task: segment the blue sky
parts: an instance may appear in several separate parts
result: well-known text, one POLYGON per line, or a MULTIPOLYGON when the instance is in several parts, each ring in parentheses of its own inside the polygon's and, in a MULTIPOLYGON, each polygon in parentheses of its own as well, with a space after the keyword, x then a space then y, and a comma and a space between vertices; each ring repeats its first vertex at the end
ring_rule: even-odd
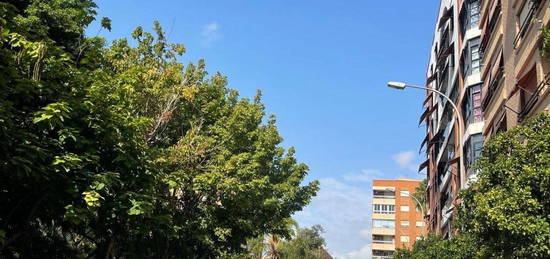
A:
MULTIPOLYGON (((424 130, 417 125, 424 93, 414 90, 399 91, 386 88, 385 82, 392 80, 421 84, 424 78, 439 1, 394 1, 348 0, 344 1, 308 0, 299 1, 221 0, 202 1, 176 0, 98 0, 99 17, 106 16, 112 19, 112 32, 102 31, 100 35, 111 39, 126 37, 138 25, 151 29, 153 20, 160 20, 171 41, 185 44, 188 53, 181 60, 186 63, 203 57, 211 74, 218 71, 228 76, 230 87, 238 90, 243 97, 252 97, 257 89, 261 89, 268 112, 277 115, 279 130, 285 139, 284 146, 296 146, 298 159, 310 166, 309 179, 320 179, 322 189, 311 205, 296 215, 300 225, 307 226, 320 223, 326 230, 325 236, 331 253, 342 259, 367 258, 369 247, 371 180, 378 178, 422 178, 414 169, 422 158, 417 154, 424 130)), ((97 23, 89 28, 89 34, 95 35, 97 28, 97 23)))

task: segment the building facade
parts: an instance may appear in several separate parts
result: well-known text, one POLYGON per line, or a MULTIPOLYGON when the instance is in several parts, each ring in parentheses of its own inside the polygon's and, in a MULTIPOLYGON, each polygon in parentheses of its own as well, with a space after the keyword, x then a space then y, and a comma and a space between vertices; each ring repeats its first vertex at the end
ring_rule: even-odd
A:
POLYGON ((420 184, 419 180, 373 180, 373 203, 372 226, 372 251, 373 259, 382 259, 391 258, 396 248, 411 247, 417 239, 426 234, 426 229, 422 214, 423 208, 419 209, 415 200, 412 195, 420 184))
POLYGON ((550 57, 542 58, 540 51, 540 45, 541 27, 550 25, 550 0, 495 0, 493 1, 482 1, 481 9, 480 26, 482 31, 481 42, 481 48, 483 55, 483 63, 482 76, 484 83, 482 89, 482 104, 486 122, 483 132, 485 139, 489 138, 496 133, 510 129, 536 113, 550 110, 549 86, 550 82, 550 57))
POLYGON ((470 167, 480 154, 481 148, 483 142, 482 131, 484 127, 484 118, 482 108, 482 57, 480 51, 481 38, 480 21, 480 0, 441 0, 438 14, 428 68, 426 85, 430 88, 436 89, 448 96, 456 103, 461 115, 464 120, 462 129, 455 114, 452 104, 437 94, 428 91, 424 104, 426 109, 419 122, 426 124, 426 135, 421 148, 427 155, 427 160, 420 166, 419 170, 426 170, 428 185, 427 190, 429 209, 427 216, 428 227, 431 232, 448 236, 452 235, 451 222, 458 192, 467 186, 469 179, 475 178, 475 173, 470 167), (461 169, 461 160, 465 165, 461 169))
POLYGON ((424 103, 425 109, 419 122, 426 125, 426 136, 420 148, 426 152, 426 160, 418 169, 426 171, 428 183, 427 190, 428 206, 427 221, 429 232, 442 234, 445 238, 452 235, 451 223, 454 216, 454 208, 457 204, 457 195, 460 190, 467 187, 469 182, 475 179, 476 173, 471 166, 480 155, 484 141, 496 133, 513 127, 536 113, 550 110, 549 86, 550 80, 550 60, 540 56, 540 43, 541 27, 549 26, 550 12, 550 0, 441 0, 427 72, 427 87, 438 90, 451 98, 458 107, 463 124, 462 128, 452 106, 447 100, 427 90, 424 103))

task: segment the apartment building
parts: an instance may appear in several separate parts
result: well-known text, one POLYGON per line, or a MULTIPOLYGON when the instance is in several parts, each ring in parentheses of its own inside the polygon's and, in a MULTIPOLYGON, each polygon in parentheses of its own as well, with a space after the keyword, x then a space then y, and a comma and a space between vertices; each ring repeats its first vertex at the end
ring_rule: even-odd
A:
POLYGON ((429 204, 427 225, 430 231, 448 237, 453 234, 451 227, 459 189, 467 188, 469 181, 475 179, 476 172, 471 166, 480 155, 484 141, 496 133, 511 128, 538 112, 550 110, 550 58, 543 58, 540 54, 540 43, 541 27, 550 25, 550 0, 441 0, 426 77, 428 87, 438 90, 452 99, 457 105, 464 120, 462 128, 449 101, 428 90, 424 102, 425 110, 420 119, 420 123, 426 125, 426 136, 420 148, 426 152, 427 159, 418 170, 426 170, 428 182, 427 192, 429 204))
POLYGON ((435 28, 433 42, 428 67, 426 85, 430 88, 438 90, 452 99, 464 119, 462 128, 455 114, 452 104, 440 96, 428 91, 424 102, 425 110, 420 119, 420 123, 426 125, 426 136, 421 146, 421 150, 425 150, 427 159, 418 170, 426 170, 428 185, 427 189, 429 205, 427 220, 429 230, 434 233, 439 233, 447 237, 452 235, 451 222, 453 217, 457 194, 461 189, 466 187, 469 180, 475 178, 475 171, 471 169, 471 164, 479 157, 483 143, 482 131, 485 125, 482 107, 482 79, 481 75, 482 65, 480 49, 481 42, 480 17, 481 0, 441 0, 435 28), (463 162, 465 168, 460 168, 463 162))
POLYGON ((496 133, 510 129, 527 118, 537 113, 550 110, 549 86, 550 82, 550 58, 542 58, 540 52, 540 43, 541 27, 550 25, 550 0, 487 0, 482 2, 481 6, 480 27, 482 31, 480 48, 483 54, 483 65, 481 76, 484 82, 482 89, 482 104, 484 112, 485 126, 482 132, 486 140, 496 133))
POLYGON ((381 259, 392 258, 394 252, 396 248, 411 247, 417 239, 426 234, 426 228, 423 220, 422 209, 418 209, 416 200, 412 196, 416 187, 420 186, 420 181, 416 180, 401 179, 399 180, 373 180, 373 203, 372 226, 372 251, 373 259, 381 259))

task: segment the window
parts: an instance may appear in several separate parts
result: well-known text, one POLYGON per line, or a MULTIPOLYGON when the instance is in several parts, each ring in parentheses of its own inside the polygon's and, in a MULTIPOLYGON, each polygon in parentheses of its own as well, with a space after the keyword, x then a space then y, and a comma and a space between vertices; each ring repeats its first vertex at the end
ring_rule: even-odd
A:
POLYGON ((469 1, 468 8, 468 18, 469 16, 468 23, 468 28, 474 28, 478 26, 479 25, 480 11, 480 7, 479 0, 471 0, 473 1, 469 1))
POLYGON ((519 30, 519 35, 523 34, 527 27, 527 26, 531 21, 534 14, 534 12, 536 8, 535 1, 531 0, 526 0, 517 15, 518 24, 519 30))
POLYGON ((480 38, 478 37, 468 41, 467 45, 464 50, 464 69, 465 75, 469 75, 476 74, 480 72, 481 64, 481 57, 479 49, 480 47, 480 38))
POLYGON ((537 81, 537 73, 536 68, 534 65, 533 68, 522 77, 518 82, 518 88, 519 86, 521 93, 520 91, 521 112, 527 111, 531 107, 528 107, 529 101, 530 101, 532 97, 534 92, 536 92, 538 84, 537 81))
POLYGON ((416 227, 424 227, 424 222, 422 221, 417 221, 416 223, 416 227))
POLYGON ((395 192, 392 190, 374 190, 373 192, 374 198, 385 199, 391 199, 395 198, 395 192))
POLYGON ((465 119, 466 123, 474 123, 483 121, 482 101, 481 90, 481 84, 477 84, 479 85, 472 86, 468 88, 464 99, 463 112, 465 119))
POLYGON ((400 223, 402 227, 409 227, 409 221, 402 220, 400 223))
POLYGON ((465 163, 468 168, 471 167, 474 162, 480 157, 483 144, 483 136, 480 134, 476 134, 471 136, 468 140, 465 145, 465 159, 466 159, 465 163))
POLYGON ((374 213, 379 214, 395 214, 395 205, 376 204, 374 204, 374 205, 374 213))
POLYGON ((381 228, 394 229, 395 227, 395 221, 393 220, 380 220, 374 219, 373 222, 373 228, 381 228))
POLYGON ((469 0, 465 1, 465 5, 461 12, 460 16, 461 24, 461 31, 463 38, 465 33, 465 32, 470 29, 476 28, 479 26, 480 14, 480 7, 479 0, 469 0))
POLYGON ((408 243, 409 241, 409 236, 401 236, 400 239, 401 242, 404 243, 408 243))
POLYGON ((422 237, 421 236, 417 236, 416 238, 417 242, 418 240, 422 240, 422 237))
POLYGON ((400 196, 403 197, 409 197, 409 191, 407 190, 403 190, 401 191, 400 192, 400 196))
POLYGON ((401 213, 402 212, 409 212, 410 209, 409 206, 400 206, 401 213))

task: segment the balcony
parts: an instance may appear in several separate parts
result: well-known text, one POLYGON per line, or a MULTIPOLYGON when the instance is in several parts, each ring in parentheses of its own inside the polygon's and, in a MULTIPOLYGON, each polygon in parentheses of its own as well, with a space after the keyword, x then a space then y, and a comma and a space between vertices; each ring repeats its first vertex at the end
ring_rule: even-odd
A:
POLYGON ((490 78, 493 80, 489 80, 484 86, 482 91, 483 95, 482 103, 482 107, 484 111, 486 110, 491 100, 497 89, 504 77, 504 68, 503 66, 499 66, 496 70, 495 74, 490 78))
POLYGON ((523 121, 535 106, 539 99, 548 89, 550 85, 550 72, 546 74, 545 78, 537 87, 535 91, 523 106, 519 115, 518 114, 518 119, 520 122, 523 121))
POLYGON ((534 0, 532 1, 528 1, 526 2, 524 7, 522 8, 528 8, 525 13, 525 16, 513 43, 515 49, 516 48, 517 48, 523 37, 524 37, 528 30, 531 24, 533 23, 534 17, 538 10, 542 1, 540 0, 534 0))
POLYGON ((374 191, 373 189, 373 198, 376 199, 395 199, 395 191, 393 190, 388 189, 380 190, 375 189, 374 191))
POLYGON ((371 243, 371 248, 375 250, 382 250, 391 251, 395 250, 395 246, 392 241, 392 243, 376 243, 373 241, 372 245, 371 243))

